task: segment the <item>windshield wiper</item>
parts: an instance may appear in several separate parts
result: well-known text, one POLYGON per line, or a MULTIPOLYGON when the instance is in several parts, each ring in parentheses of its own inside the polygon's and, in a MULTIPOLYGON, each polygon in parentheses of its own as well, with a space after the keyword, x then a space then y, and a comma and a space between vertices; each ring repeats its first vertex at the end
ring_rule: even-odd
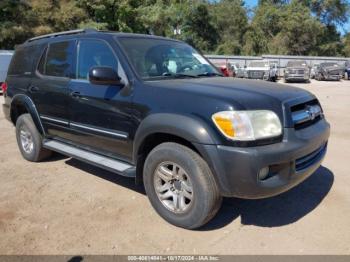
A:
POLYGON ((193 78, 197 78, 200 76, 196 75, 183 74, 179 73, 165 73, 161 76, 179 77, 186 77, 193 78))
POLYGON ((197 77, 206 76, 210 76, 208 77, 215 76, 224 76, 222 74, 211 72, 213 73, 206 72, 201 74, 196 75, 197 77))

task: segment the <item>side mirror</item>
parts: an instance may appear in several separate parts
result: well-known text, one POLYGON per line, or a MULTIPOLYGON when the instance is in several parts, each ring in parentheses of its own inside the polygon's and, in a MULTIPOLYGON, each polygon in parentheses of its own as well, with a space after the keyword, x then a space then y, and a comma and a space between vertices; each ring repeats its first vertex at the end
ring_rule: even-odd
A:
POLYGON ((89 71, 89 80, 92 84, 101 85, 123 85, 121 79, 118 75, 116 71, 110 67, 92 67, 89 71))

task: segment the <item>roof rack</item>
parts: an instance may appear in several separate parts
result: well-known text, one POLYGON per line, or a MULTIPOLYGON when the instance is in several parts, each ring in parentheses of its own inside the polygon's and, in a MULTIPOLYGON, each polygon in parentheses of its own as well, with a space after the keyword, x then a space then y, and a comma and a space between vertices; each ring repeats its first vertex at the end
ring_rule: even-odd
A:
POLYGON ((30 42, 41 39, 47 38, 51 38, 60 36, 65 35, 70 35, 74 34, 87 33, 98 32, 98 30, 94 29, 76 29, 78 30, 73 30, 61 32, 49 34, 39 36, 31 38, 25 42, 30 42))

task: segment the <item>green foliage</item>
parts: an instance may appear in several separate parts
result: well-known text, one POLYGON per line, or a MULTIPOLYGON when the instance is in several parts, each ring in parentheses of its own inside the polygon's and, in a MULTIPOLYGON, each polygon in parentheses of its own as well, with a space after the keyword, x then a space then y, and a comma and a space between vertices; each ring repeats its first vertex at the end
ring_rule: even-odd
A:
POLYGON ((208 53, 242 55, 280 54, 301 55, 350 55, 350 38, 349 34, 342 37, 337 30, 338 26, 344 25, 349 16, 349 2, 345 0, 260 0, 258 6, 252 10, 247 10, 243 0, 102 0, 0 0, 0 49, 12 49, 30 37, 53 32, 81 28, 92 28, 117 31, 152 34, 175 38, 186 41, 202 51, 208 53))
POLYGON ((210 9, 213 18, 213 22, 216 26, 217 32, 219 38, 217 47, 216 48, 216 54, 236 54, 238 55, 243 53, 244 37, 247 31, 248 27, 248 22, 247 11, 244 7, 244 2, 241 0, 223 0, 215 4, 214 3, 210 9))
POLYGON ((346 57, 350 57, 350 33, 348 33, 343 39, 344 51, 343 49, 344 54, 346 57))
POLYGON ((272 53, 276 53, 288 55, 306 55, 311 53, 319 45, 318 38, 320 31, 322 28, 322 24, 318 22, 315 18, 310 15, 309 9, 298 1, 294 1, 281 11, 281 18, 279 22, 280 31, 276 35, 272 40, 270 46, 270 50, 272 53))

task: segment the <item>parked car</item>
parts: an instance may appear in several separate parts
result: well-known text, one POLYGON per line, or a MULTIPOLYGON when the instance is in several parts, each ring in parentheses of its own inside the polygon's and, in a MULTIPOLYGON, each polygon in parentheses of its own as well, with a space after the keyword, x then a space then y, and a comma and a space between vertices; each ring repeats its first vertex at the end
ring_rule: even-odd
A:
POLYGON ((0 93, 4 92, 3 91, 3 88, 5 88, 5 84, 4 86, 3 84, 5 81, 8 69, 13 53, 12 51, 1 51, 0 49, 0 93))
POLYGON ((270 81, 275 81, 277 80, 278 72, 277 63, 273 63, 268 61, 251 61, 249 65, 245 70, 245 78, 252 79, 258 79, 270 81))
POLYGON ((345 67, 344 74, 344 79, 349 80, 350 80, 350 60, 348 61, 346 61, 345 64, 344 69, 345 67))
POLYGON ((284 71, 284 76, 285 82, 289 82, 296 81, 294 82, 300 81, 305 82, 309 81, 310 73, 310 71, 306 61, 300 60, 294 60, 288 62, 284 71))
POLYGON ((235 72, 234 76, 237 78, 244 78, 244 76, 245 68, 241 66, 237 63, 232 65, 233 67, 233 71, 235 72))
POLYGON ((317 98, 308 91, 289 86, 239 79, 225 78, 200 53, 184 42, 155 36, 82 30, 76 30, 32 38, 17 47, 9 69, 6 81, 8 86, 3 106, 4 116, 15 125, 18 147, 23 157, 29 161, 37 162, 49 157, 53 150, 130 178, 139 183, 143 182, 148 197, 155 210, 167 221, 177 226, 192 229, 207 223, 219 210, 223 196, 253 199, 277 195, 299 184, 317 170, 325 156, 330 129, 317 98))
POLYGON ((234 72, 232 67, 230 63, 226 62, 213 62, 213 66, 214 64, 218 70, 224 75, 222 76, 228 77, 232 77, 234 76, 234 72))
POLYGON ((318 66, 319 68, 319 63, 316 63, 312 65, 310 72, 310 77, 311 79, 315 79, 315 71, 316 73, 318 66))
POLYGON ((315 79, 319 81, 324 80, 335 80, 339 81, 342 77, 342 73, 343 71, 342 67, 338 64, 334 62, 323 62, 325 63, 320 63, 320 65, 316 68, 315 73, 315 79))

